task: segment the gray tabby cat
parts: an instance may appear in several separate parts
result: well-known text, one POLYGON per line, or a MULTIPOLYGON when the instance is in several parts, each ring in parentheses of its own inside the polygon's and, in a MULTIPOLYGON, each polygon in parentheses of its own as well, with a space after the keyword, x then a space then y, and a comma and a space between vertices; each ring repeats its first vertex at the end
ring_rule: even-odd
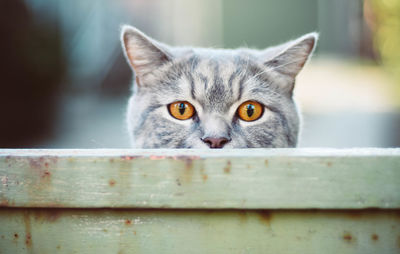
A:
POLYGON ((122 30, 122 43, 126 57, 136 76, 132 97, 129 101, 127 116, 128 129, 133 147, 140 148, 270 148, 295 147, 298 139, 300 120, 299 114, 292 96, 296 77, 314 50, 318 35, 314 33, 307 34, 293 41, 259 51, 245 48, 233 50, 227 49, 178 48, 165 45, 150 38, 134 27, 124 26, 122 30))

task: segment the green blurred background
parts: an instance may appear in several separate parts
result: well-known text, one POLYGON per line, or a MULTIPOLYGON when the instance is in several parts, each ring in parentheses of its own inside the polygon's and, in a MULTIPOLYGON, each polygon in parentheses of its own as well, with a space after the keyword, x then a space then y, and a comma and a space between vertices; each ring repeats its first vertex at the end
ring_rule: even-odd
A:
POLYGON ((4 56, 0 65, 0 147, 96 148, 129 146, 124 120, 125 106, 130 93, 132 74, 123 57, 119 40, 120 26, 124 24, 134 25, 156 39, 174 45, 190 45, 204 47, 242 47, 265 48, 313 31, 320 32, 318 47, 312 60, 298 77, 295 94, 305 116, 300 147, 400 147, 400 0, 301 0, 191 0, 96 0, 2 0, 0 4, 0 30, 2 37, 0 43, 4 56))

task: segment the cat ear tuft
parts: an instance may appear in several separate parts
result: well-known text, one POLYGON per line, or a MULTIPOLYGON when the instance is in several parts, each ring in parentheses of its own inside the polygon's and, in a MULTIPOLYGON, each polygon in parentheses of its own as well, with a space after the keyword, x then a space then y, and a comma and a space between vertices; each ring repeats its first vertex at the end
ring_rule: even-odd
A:
POLYGON ((156 70, 164 64, 172 59, 165 46, 147 36, 143 33, 137 29, 133 27, 128 25, 124 25, 121 30, 121 40, 125 55, 130 65, 139 79, 147 75, 156 70))
POLYGON ((271 59, 265 62, 264 65, 265 65, 280 73, 288 76, 294 79, 298 74, 312 54, 316 46, 318 38, 318 33, 313 32, 313 33, 306 34, 295 40, 291 41, 279 46, 274 48, 275 51, 278 51, 276 55, 271 59))

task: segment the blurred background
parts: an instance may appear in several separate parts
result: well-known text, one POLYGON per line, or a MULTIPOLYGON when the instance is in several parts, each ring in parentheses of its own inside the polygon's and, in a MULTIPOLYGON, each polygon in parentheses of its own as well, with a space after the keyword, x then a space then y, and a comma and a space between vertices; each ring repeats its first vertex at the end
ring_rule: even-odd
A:
POLYGON ((123 56, 119 40, 121 24, 132 24, 158 40, 174 45, 189 45, 205 47, 223 47, 232 48, 242 46, 263 48, 289 40, 311 31, 318 31, 320 35, 319 45, 312 60, 298 77, 295 94, 304 114, 304 122, 300 147, 400 147, 400 0, 246 0, 113 0, 0 0, 1 59, 0 66, 0 148, 127 148, 129 144, 124 122, 125 108, 130 92, 132 74, 123 56))

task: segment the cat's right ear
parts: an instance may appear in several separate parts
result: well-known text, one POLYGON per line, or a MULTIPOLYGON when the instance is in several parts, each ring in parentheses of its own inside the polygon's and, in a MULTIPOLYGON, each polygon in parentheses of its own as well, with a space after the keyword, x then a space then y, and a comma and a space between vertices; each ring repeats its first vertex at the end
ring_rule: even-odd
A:
POLYGON ((124 53, 130 65, 134 71, 136 75, 137 84, 140 85, 141 79, 150 74, 158 68, 171 60, 172 56, 168 52, 166 48, 137 29, 131 26, 125 25, 122 27, 121 38, 122 46, 124 50, 124 53))
POLYGON ((318 38, 318 34, 314 32, 312 33, 306 34, 297 39, 266 50, 265 54, 266 53, 272 54, 277 53, 273 58, 265 62, 264 65, 269 67, 282 74, 284 74, 292 78, 296 77, 307 61, 310 57, 315 48, 318 38))

